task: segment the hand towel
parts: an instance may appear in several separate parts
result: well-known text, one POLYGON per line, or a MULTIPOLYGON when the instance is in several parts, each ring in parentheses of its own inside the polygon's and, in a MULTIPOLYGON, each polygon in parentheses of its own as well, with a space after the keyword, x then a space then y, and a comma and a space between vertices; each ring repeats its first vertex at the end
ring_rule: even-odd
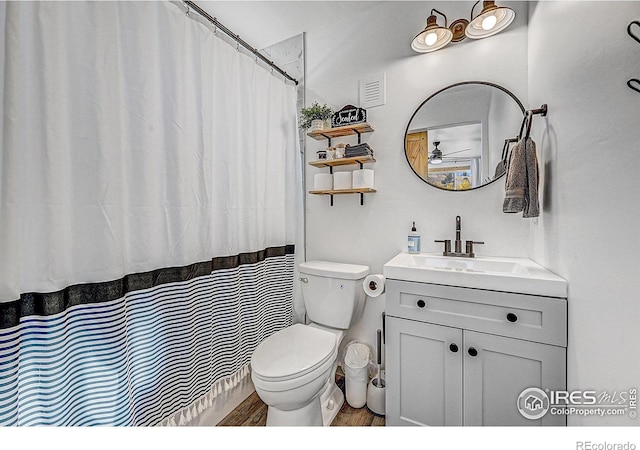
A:
POLYGON ((508 213, 512 213, 523 212, 523 218, 531 218, 539 216, 538 188, 539 181, 538 172, 538 167, 535 142, 529 137, 525 137, 518 142, 512 149, 507 169, 507 174, 505 188, 505 198, 503 204, 503 212, 508 213))
POLYGON ((495 179, 499 177, 503 174, 505 173, 506 169, 505 170, 505 165, 503 161, 500 161, 497 165, 495 169, 494 177, 493 178, 495 179))

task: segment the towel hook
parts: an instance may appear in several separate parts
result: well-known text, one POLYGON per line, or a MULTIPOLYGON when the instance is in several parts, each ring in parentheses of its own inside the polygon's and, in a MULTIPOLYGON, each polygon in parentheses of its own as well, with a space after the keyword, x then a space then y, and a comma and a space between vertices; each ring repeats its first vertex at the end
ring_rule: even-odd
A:
POLYGON ((524 130, 526 125, 529 124, 529 128, 530 130, 530 125, 532 114, 530 110, 526 110, 525 113, 518 136, 518 140, 522 139, 524 130))
POLYGON ((517 139, 521 139, 523 135, 523 131, 525 130, 525 123, 526 125, 526 131, 525 138, 529 138, 530 134, 531 126, 533 119, 533 115, 540 115, 544 117, 547 115, 548 109, 548 104, 542 104, 540 108, 525 111, 525 116, 521 125, 520 131, 517 139))
POLYGON ((630 22, 627 28, 627 31, 630 37, 631 37, 639 43, 640 43, 640 37, 635 35, 632 31, 631 28, 634 24, 640 27, 640 21, 633 21, 631 22, 630 22))
POLYGON ((527 125, 527 129, 525 137, 526 138, 528 139, 530 137, 531 125, 533 121, 533 117, 534 113, 532 112, 531 111, 529 118, 528 124, 527 125))

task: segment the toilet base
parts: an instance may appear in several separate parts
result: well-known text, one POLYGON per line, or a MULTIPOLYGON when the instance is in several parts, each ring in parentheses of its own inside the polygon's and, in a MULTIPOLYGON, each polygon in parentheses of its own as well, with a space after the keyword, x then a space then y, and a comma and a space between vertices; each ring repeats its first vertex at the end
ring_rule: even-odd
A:
POLYGON ((315 397, 309 404, 299 409, 286 411, 276 408, 268 405, 266 426, 330 426, 342 407, 345 401, 344 393, 335 382, 335 375, 337 367, 337 361, 334 361, 331 373, 331 377, 326 383, 320 394, 315 397))
POLYGON ((324 426, 330 426, 340 410, 344 403, 344 395, 341 389, 334 383, 330 384, 320 398, 322 413, 322 421, 324 426))
POLYGON ((278 409, 272 406, 268 406, 266 426, 323 426, 323 417, 321 413, 320 397, 318 394, 309 404, 299 409, 286 411, 278 409))

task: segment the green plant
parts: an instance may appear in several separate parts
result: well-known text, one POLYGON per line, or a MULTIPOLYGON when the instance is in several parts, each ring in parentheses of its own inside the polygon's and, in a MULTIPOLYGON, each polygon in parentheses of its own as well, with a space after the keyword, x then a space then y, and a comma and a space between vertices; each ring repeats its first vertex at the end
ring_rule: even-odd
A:
POLYGON ((301 110, 300 123, 300 128, 305 129, 310 128, 312 120, 329 120, 333 114, 333 110, 325 104, 321 106, 315 101, 310 107, 304 108, 304 106, 301 110))

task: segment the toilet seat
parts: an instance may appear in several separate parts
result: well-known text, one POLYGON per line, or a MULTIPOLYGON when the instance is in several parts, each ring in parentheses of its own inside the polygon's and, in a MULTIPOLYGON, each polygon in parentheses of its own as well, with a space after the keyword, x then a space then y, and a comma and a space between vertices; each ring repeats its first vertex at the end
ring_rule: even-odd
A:
POLYGON ((272 335, 259 344, 252 356, 251 363, 253 375, 266 382, 281 382, 294 379, 308 378, 304 376, 320 369, 324 370, 327 363, 332 363, 337 351, 336 335, 328 331, 300 324, 295 324, 272 335))

